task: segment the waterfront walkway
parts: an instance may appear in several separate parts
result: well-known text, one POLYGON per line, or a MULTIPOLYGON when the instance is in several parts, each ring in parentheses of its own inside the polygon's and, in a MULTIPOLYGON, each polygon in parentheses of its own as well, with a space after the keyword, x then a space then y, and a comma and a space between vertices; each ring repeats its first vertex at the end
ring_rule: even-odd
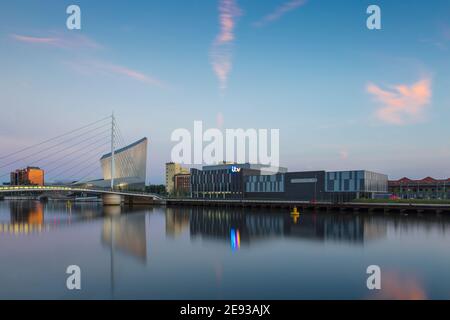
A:
POLYGON ((450 204, 429 204, 407 203, 376 203, 354 202, 341 203, 323 202, 297 201, 275 200, 228 200, 206 199, 166 199, 165 202, 168 205, 187 205, 198 206, 221 207, 265 208, 272 208, 291 209, 296 208, 309 211, 330 211, 353 212, 382 212, 387 213, 391 212, 404 213, 427 213, 450 214, 450 204))

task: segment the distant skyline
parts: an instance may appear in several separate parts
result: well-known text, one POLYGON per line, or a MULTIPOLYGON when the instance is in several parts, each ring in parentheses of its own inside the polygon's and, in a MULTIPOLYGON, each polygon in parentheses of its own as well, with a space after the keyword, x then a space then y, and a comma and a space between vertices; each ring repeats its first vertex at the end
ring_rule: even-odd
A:
POLYGON ((0 154, 6 154, 114 113, 124 136, 129 144, 143 137, 149 137, 148 183, 164 183, 164 164, 170 161, 170 152, 175 143, 170 141, 171 132, 179 127, 193 130, 193 122, 198 119, 210 127, 280 129, 280 165, 291 171, 365 169, 388 174, 390 178, 450 177, 450 90, 450 0, 375 1, 355 0, 340 1, 330 0, 239 0, 65 1, 50 0, 35 2, 19 0, 2 3, 0 14, 0 107, 0 154), (382 30, 366 29, 366 8, 372 4, 380 5, 382 14, 382 30), (66 29, 66 7, 72 4, 80 6, 82 14, 82 30, 66 29))

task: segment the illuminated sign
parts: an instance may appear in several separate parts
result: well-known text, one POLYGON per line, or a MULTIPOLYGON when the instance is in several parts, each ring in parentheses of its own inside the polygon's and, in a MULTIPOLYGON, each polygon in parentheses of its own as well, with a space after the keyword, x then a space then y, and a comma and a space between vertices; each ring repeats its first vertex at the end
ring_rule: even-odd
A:
POLYGON ((231 166, 231 172, 234 173, 239 173, 241 170, 242 169, 236 166, 231 166))

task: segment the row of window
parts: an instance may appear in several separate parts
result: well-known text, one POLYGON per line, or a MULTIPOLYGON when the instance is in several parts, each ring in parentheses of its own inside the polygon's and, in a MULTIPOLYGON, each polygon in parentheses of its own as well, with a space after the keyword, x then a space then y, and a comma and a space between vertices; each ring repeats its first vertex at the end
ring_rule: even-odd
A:
POLYGON ((245 187, 245 191, 248 192, 284 192, 285 190, 284 186, 284 182, 273 182, 270 181, 266 182, 246 182, 245 187))

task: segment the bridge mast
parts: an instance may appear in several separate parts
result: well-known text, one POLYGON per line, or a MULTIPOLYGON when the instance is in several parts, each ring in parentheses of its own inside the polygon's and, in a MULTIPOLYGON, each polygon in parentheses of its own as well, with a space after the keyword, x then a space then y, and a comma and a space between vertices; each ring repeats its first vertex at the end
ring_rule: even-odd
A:
POLYGON ((111 116, 111 190, 114 190, 114 185, 115 167, 115 124, 114 111, 111 116))

